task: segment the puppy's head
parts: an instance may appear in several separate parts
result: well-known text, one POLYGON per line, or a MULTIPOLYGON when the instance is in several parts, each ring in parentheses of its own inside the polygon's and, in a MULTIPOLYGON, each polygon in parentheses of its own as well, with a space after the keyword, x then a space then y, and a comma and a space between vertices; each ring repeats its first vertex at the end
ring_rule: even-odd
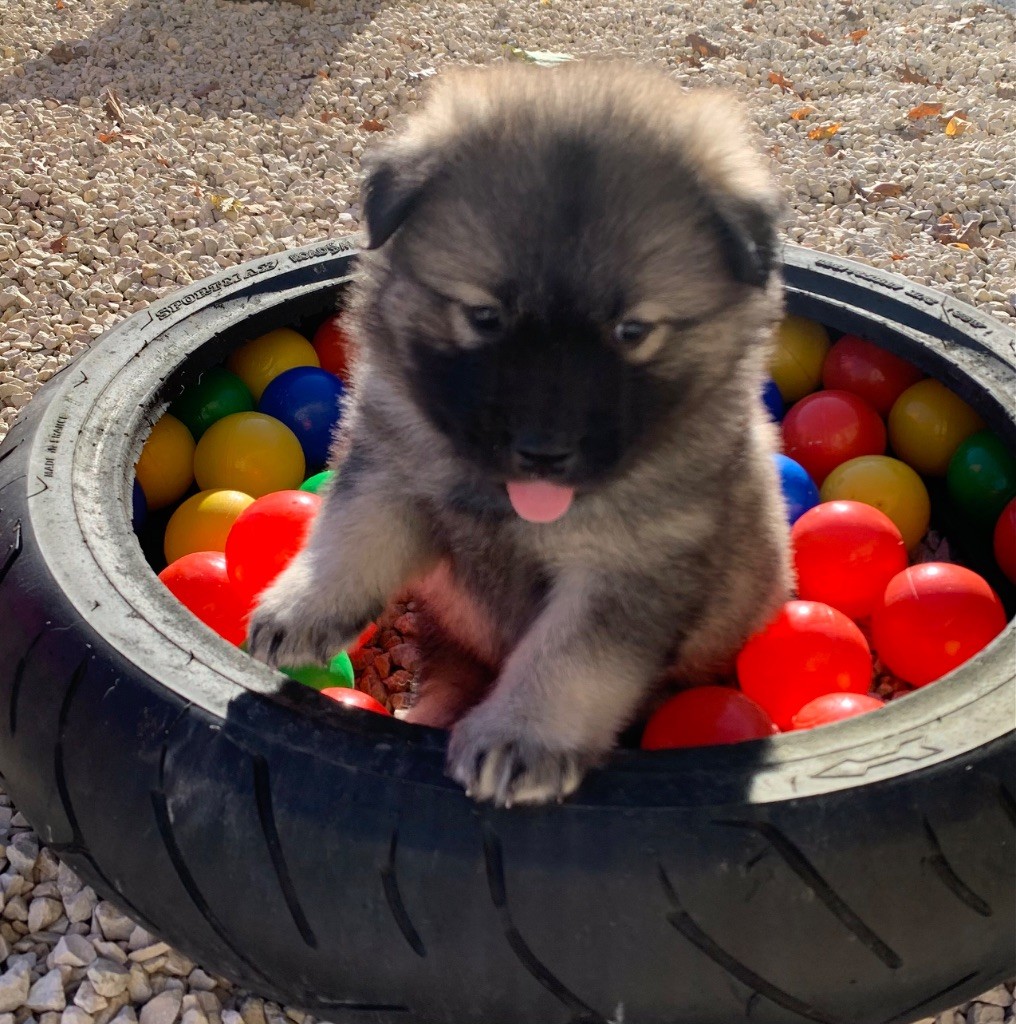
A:
POLYGON ((749 350, 762 345, 778 310, 774 224, 781 201, 728 98, 709 92, 687 92, 660 74, 608 64, 578 64, 549 71, 516 66, 446 75, 405 135, 375 156, 366 178, 363 209, 372 250, 363 315, 374 358, 383 371, 399 375, 426 416, 475 467, 501 483, 536 481, 568 490, 592 488, 615 475, 653 446, 654 433, 673 432, 691 398, 729 381, 749 350))

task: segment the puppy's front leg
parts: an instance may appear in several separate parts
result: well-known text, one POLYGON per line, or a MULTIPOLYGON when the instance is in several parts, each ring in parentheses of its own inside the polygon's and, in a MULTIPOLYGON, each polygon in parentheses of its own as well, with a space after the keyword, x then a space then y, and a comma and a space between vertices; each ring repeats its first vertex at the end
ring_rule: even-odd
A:
POLYGON ((404 497, 404 490, 354 446, 333 487, 327 492, 303 549, 260 597, 248 623, 247 649, 253 656, 274 667, 328 662, 340 649, 353 641, 369 621, 380 614, 391 595, 412 577, 426 570, 435 557, 425 515, 404 497))
POLYGON ((609 579, 589 573, 575 573, 557 580, 545 609, 504 664, 492 693, 453 728, 448 755, 449 772, 476 800, 490 800, 500 806, 561 800, 577 788, 586 770, 610 751, 620 730, 630 721, 680 632, 680 610, 661 598, 650 581, 609 579))

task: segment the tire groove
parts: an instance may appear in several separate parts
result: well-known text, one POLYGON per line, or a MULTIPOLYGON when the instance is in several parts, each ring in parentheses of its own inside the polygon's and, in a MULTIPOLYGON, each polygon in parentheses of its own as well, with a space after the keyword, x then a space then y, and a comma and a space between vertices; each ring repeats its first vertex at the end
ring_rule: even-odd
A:
POLYGON ((391 836, 387 860, 380 870, 382 885, 386 901, 397 926, 414 952, 423 959, 428 955, 421 937, 411 921, 400 893, 396 872, 396 854, 398 839, 398 830, 394 829, 391 836))
POLYGON ((483 847, 489 891, 508 943, 525 970, 572 1014, 571 1024, 607 1024, 606 1019, 599 1015, 561 982, 534 954, 514 924, 508 905, 503 863, 503 848, 501 842, 488 824, 483 822, 483 847))
POLYGON ((913 1020, 915 1015, 927 1006, 932 1005, 945 996, 974 979, 979 972, 975 971, 967 974, 958 980, 939 990, 931 996, 924 999, 919 1003, 902 1011, 893 1017, 885 1021, 884 1024, 902 1024, 913 1020))
POLYGON ((772 984, 717 944, 708 934, 704 932, 684 909, 662 865, 657 864, 658 876, 671 910, 666 916, 668 923, 701 952, 715 963, 755 992, 777 1005, 817 1024, 845 1024, 842 1020, 814 1007, 772 984))
POLYGON ((297 929, 306 945, 313 949, 318 949, 318 941, 302 907, 286 860, 275 818, 271 792, 269 767, 266 759, 261 754, 249 754, 252 764, 255 801, 261 828, 283 898, 297 929))
POLYGON ((15 522, 14 531, 14 538, 2 563, 0 563, 0 585, 4 580, 21 554, 23 549, 22 527, 20 518, 15 522))
POLYGON ((992 917, 993 911, 989 904, 968 886, 960 877, 945 856, 937 836, 927 818, 923 818, 923 824, 926 836, 933 850, 932 856, 924 858, 935 874, 947 889, 953 893, 959 900, 976 913, 983 917, 992 917))
POLYGON ((65 736, 70 706, 87 672, 91 655, 86 655, 74 670, 63 697, 58 714, 56 742, 54 748, 54 770, 56 786, 65 815, 71 828, 72 841, 84 850, 85 846, 71 798, 65 770, 64 755, 65 736))
POLYGON ((903 964, 902 958, 867 925, 836 891, 806 856, 801 849, 778 828, 767 822, 758 822, 731 820, 722 820, 715 823, 720 825, 743 828, 758 832, 801 880, 849 932, 888 968, 895 970, 903 964))
POLYGON ((995 792, 999 804, 1003 812, 1012 824, 1016 827, 1016 796, 1013 795, 1002 780, 996 780, 997 787, 995 792))
POLYGON ((0 464, 4 461, 16 451, 17 451, 22 442, 19 441, 0 454, 0 464))
POLYGON ((9 701, 8 715, 9 735, 13 738, 17 730, 18 714, 18 708, 22 683, 29 659, 38 641, 50 631, 48 624, 33 638, 16 664, 13 675, 9 701))

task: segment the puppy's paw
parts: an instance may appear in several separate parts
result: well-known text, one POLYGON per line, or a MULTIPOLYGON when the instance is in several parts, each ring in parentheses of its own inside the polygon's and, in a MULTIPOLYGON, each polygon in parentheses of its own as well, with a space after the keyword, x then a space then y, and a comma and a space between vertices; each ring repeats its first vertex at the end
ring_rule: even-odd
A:
POLYGON ((595 762, 595 757, 571 750, 556 749, 527 734, 523 724, 492 720, 483 706, 462 719, 454 728, 449 745, 448 774, 465 787, 468 795, 479 801, 490 801, 503 808, 516 804, 543 804, 562 800, 577 789, 586 771, 595 762))
POLYGON ((343 621, 311 601, 301 600, 300 595, 290 596, 290 588, 276 584, 266 591, 250 616, 247 629, 247 650, 253 657, 275 668, 314 664, 325 665, 344 647, 355 640, 359 631, 355 626, 343 621))

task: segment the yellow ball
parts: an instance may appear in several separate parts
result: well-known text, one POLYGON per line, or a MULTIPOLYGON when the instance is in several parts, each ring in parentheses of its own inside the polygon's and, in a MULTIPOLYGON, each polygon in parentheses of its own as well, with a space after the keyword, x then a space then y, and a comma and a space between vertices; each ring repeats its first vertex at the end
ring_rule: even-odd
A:
POLYGON ((164 538, 164 551, 167 562, 171 563, 187 554, 203 551, 224 551, 226 538, 233 523, 243 510, 256 500, 251 496, 236 490, 217 489, 203 491, 187 499, 175 510, 166 527, 164 538))
POLYGON ((851 459, 837 467, 827 476, 820 489, 820 501, 850 500, 868 504, 882 511, 899 529, 908 550, 914 549, 928 531, 931 509, 928 491, 918 474, 909 466, 897 459, 879 455, 869 455, 851 459))
POLYGON ((194 457, 194 471, 198 486, 204 490, 213 489, 236 490, 256 498, 278 490, 297 489, 305 477, 305 461, 303 451, 295 434, 277 419, 260 413, 240 412, 224 417, 207 429, 197 446, 194 457))
POLYGON ((226 368, 240 378, 252 393, 255 401, 259 401, 264 390, 273 379, 284 371, 299 366, 321 366, 318 357, 311 343, 300 334, 288 328, 281 328, 267 333, 245 344, 230 355, 226 363, 226 368))
POLYGON ((945 476, 950 461, 961 443, 971 435, 985 428, 985 423, 971 407, 938 381, 930 378, 916 383, 901 394, 890 411, 888 419, 888 430, 891 446, 896 455, 923 475, 945 476))
POLYGON ((831 344, 825 328, 820 323, 789 314, 777 328, 775 349, 770 362, 770 374, 788 406, 808 394, 818 389, 821 383, 823 363, 831 344))
POLYGON ((194 480, 193 463, 196 442, 187 427, 178 418, 166 413, 155 423, 149 436, 145 442, 136 466, 136 477, 144 493, 148 509, 155 510, 168 506, 184 495, 194 480))

